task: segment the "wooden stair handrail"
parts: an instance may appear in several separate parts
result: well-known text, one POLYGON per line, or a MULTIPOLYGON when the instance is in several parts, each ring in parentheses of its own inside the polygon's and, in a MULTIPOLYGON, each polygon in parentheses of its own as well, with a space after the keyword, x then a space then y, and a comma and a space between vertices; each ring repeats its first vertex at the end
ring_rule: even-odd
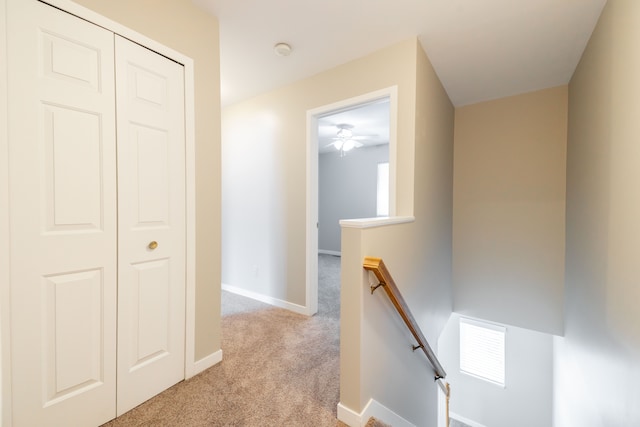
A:
MULTIPOLYGON (((380 284, 371 287, 371 294, 381 285, 415 339, 417 343, 413 350, 421 348, 429 361, 435 373, 435 379, 441 387, 445 386, 438 380, 446 378, 446 373, 435 354, 429 345, 421 330, 417 324, 410 310, 382 259, 373 257, 365 257, 363 264, 365 269, 374 273, 380 284)), ((448 389, 446 393, 448 396, 448 389)))

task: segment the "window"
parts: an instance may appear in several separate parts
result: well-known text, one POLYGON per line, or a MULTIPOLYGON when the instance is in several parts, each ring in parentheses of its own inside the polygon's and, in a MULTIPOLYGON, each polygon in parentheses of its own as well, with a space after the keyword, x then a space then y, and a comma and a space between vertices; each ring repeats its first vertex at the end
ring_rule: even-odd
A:
POLYGON ((383 163, 378 163, 377 174, 377 216, 389 216, 389 165, 388 161, 383 163))
POLYGON ((473 320, 464 318, 460 318, 460 369, 462 373, 474 376, 504 387, 505 385, 505 334, 506 328, 502 326, 473 320))

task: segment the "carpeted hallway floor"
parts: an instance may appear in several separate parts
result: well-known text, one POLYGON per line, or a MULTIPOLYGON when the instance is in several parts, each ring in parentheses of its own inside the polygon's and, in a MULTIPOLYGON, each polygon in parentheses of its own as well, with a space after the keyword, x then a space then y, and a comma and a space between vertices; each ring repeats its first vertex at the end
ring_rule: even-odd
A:
POLYGON ((336 407, 339 397, 339 320, 340 258, 327 255, 319 255, 319 310, 317 316, 307 317, 223 291, 222 348, 225 356, 222 362, 191 379, 180 383, 122 416, 106 424, 105 427, 161 426, 307 426, 311 427, 334 426, 347 426, 336 419, 336 407))

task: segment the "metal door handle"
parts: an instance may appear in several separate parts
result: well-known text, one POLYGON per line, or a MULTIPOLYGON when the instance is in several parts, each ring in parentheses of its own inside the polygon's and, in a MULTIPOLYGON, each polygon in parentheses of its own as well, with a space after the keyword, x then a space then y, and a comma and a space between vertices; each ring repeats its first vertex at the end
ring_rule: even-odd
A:
POLYGON ((152 250, 156 249, 158 247, 158 243, 156 241, 152 241, 148 244, 148 248, 152 250))

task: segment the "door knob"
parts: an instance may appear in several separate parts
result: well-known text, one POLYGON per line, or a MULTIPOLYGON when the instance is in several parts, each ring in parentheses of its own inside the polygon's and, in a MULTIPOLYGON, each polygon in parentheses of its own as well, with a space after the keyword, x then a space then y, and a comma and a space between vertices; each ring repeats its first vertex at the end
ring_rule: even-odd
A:
POLYGON ((148 244, 148 248, 152 250, 156 249, 158 247, 158 243, 156 241, 152 241, 148 244))

